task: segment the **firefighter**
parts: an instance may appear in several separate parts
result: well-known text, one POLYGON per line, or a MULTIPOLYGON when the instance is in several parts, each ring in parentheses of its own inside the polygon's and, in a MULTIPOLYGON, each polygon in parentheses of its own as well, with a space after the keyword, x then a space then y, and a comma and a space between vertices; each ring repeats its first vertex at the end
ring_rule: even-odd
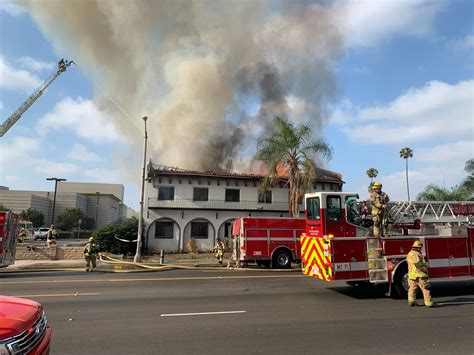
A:
POLYGON ((409 287, 408 294, 408 303, 411 308, 417 306, 416 297, 417 288, 419 287, 423 293, 424 303, 426 307, 433 307, 434 305, 431 298, 430 289, 430 285, 428 275, 428 263, 421 253, 421 249, 423 245, 421 241, 417 240, 413 243, 411 251, 407 254, 408 274, 408 283, 409 287))
POLYGON ((54 224, 52 224, 50 229, 47 234, 47 244, 49 248, 56 245, 57 236, 57 232, 56 228, 54 224))
POLYGON ((18 236, 19 242, 19 243, 23 243, 27 236, 27 232, 25 228, 21 228, 18 236))
POLYGON ((369 202, 370 202, 371 212, 373 224, 373 233, 374 237, 380 237, 382 231, 382 236, 388 235, 388 218, 387 205, 389 201, 388 195, 384 192, 382 192, 382 184, 379 182, 374 182, 372 185, 372 190, 369 202))
POLYGON ((214 246, 213 251, 215 253, 219 264, 222 264, 223 260, 224 253, 225 249, 225 246, 221 239, 218 237, 216 241, 216 245, 214 246))
POLYGON ((85 271, 88 272, 92 272, 96 265, 97 256, 99 252, 99 247, 97 243, 95 243, 95 239, 92 235, 92 237, 90 237, 88 242, 84 247, 84 255, 86 263, 86 266, 85 271))

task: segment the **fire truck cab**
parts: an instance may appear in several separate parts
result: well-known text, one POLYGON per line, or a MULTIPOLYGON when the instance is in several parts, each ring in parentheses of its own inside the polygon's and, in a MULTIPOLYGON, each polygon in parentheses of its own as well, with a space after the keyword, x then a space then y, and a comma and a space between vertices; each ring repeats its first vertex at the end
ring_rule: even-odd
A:
POLYGON ((417 218, 408 223, 406 219, 402 221, 392 219, 388 236, 374 237, 372 233, 370 212, 358 200, 357 193, 333 192, 317 192, 305 195, 306 232, 301 237, 301 247, 302 269, 304 274, 330 282, 340 280, 350 283, 376 283, 389 285, 389 292, 395 291, 400 296, 404 296, 407 290, 407 271, 406 256, 415 240, 421 240, 424 245, 422 252, 429 261, 429 278, 445 278, 449 280, 464 278, 472 278, 474 274, 474 229, 465 225, 425 225, 417 218))

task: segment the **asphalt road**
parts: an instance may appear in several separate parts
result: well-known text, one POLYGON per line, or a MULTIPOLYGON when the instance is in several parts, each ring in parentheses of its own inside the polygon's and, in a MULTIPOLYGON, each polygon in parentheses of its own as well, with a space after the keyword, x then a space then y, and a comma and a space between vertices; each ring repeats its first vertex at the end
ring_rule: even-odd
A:
POLYGON ((163 272, 123 274, 75 273, 66 272, 0 274, 0 293, 35 299, 44 305, 53 331, 51 354, 312 354, 474 354, 474 283, 433 284, 433 294, 440 307, 429 309, 424 307, 408 308, 406 300, 396 300, 384 297, 383 292, 376 289, 369 290, 324 283, 293 272, 222 270, 179 270, 163 272))

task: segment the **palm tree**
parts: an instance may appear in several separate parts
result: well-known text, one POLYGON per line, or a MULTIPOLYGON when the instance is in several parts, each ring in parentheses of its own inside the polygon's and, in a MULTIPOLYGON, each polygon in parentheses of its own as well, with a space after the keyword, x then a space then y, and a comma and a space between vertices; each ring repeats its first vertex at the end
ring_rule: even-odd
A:
POLYGON ((375 168, 369 168, 366 172, 367 176, 371 179, 371 183, 372 183, 374 178, 378 176, 378 170, 375 168))
POLYGON ((327 159, 331 158, 331 150, 327 143, 322 140, 313 140, 311 128, 307 125, 303 124, 296 126, 290 121, 276 116, 273 122, 275 129, 273 133, 258 142, 257 151, 254 159, 266 163, 269 168, 269 173, 262 181, 259 189, 265 191, 270 186, 281 178, 281 172, 287 173, 290 192, 289 195, 289 214, 294 217, 299 217, 299 201, 304 192, 312 188, 316 174, 316 165, 314 159, 315 154, 319 154, 327 159))
POLYGON ((407 189, 408 201, 410 201, 409 183, 408 176, 408 158, 414 157, 413 156, 413 151, 412 149, 408 147, 405 147, 400 150, 400 157, 406 160, 406 177, 407 189))

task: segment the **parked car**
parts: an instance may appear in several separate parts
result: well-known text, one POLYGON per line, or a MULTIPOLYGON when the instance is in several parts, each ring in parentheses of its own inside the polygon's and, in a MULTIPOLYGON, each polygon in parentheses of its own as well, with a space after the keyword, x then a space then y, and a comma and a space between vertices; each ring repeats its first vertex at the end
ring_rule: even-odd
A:
POLYGON ((39 229, 34 232, 34 240, 46 240, 47 238, 48 230, 49 232, 50 228, 44 227, 40 228, 37 228, 39 229))
POLYGON ((6 296, 0 296, 0 354, 13 355, 17 354, 40 355, 49 355, 52 331, 48 324, 44 310, 42 305, 32 300, 6 296))

